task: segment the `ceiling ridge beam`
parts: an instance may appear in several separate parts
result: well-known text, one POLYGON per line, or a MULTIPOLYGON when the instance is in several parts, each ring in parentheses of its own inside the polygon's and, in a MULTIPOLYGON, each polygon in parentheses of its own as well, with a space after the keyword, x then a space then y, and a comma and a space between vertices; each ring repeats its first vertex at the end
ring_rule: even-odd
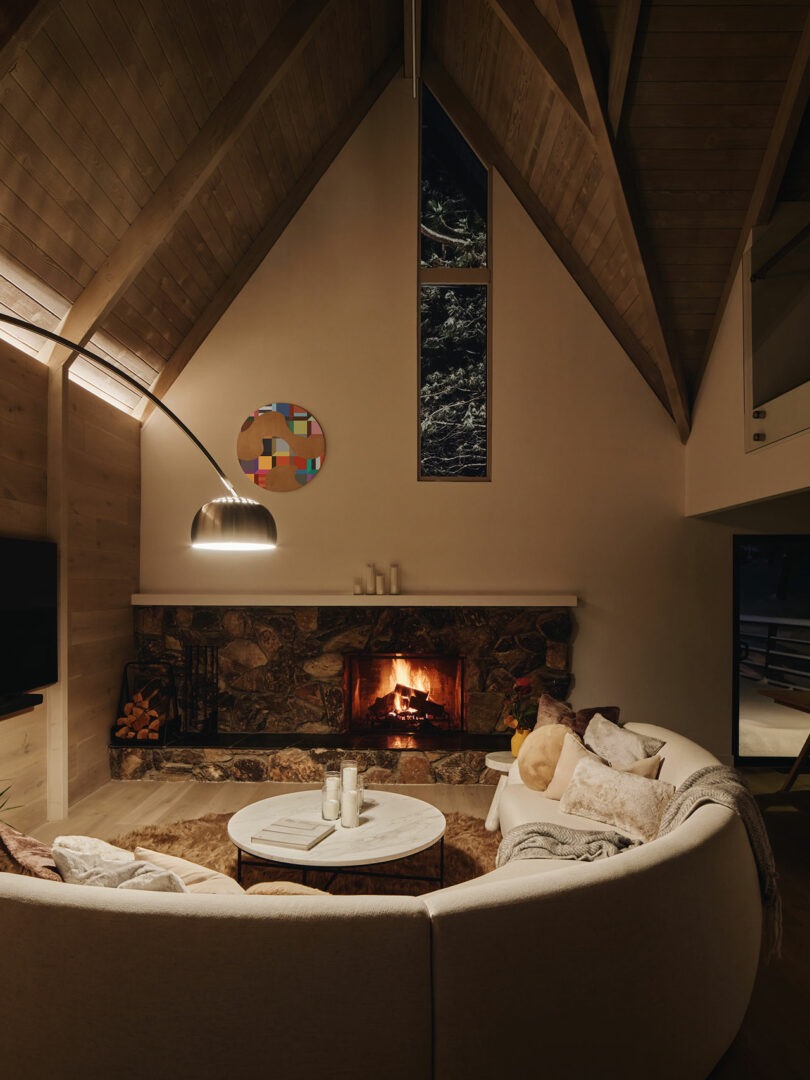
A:
POLYGON ((545 238, 551 248, 669 413, 669 405, 664 384, 658 366, 621 316, 597 279, 540 200, 518 168, 511 160, 497 139, 432 51, 427 51, 423 60, 423 77, 430 89, 467 140, 483 161, 496 169, 545 238))
MULTIPOLYGON (((206 306, 193 326, 173 354, 152 387, 152 392, 162 399, 202 343, 269 252, 384 90, 402 67, 402 54, 399 44, 389 55, 351 107, 349 111, 287 195, 278 206, 229 276, 206 306)), ((154 408, 153 402, 146 400, 141 416, 142 421, 146 420, 154 408)))
POLYGON ((810 94, 810 13, 808 13, 785 86, 753 190, 751 198, 717 307, 715 316, 697 374, 695 390, 698 390, 712 350, 750 233, 755 226, 766 224, 770 218, 810 94))
POLYGON ((609 65, 608 92, 608 103, 607 108, 611 129, 614 139, 618 133, 626 92, 627 83, 641 8, 641 0, 619 0, 616 16, 609 65))
MULTIPOLYGON (((253 119, 259 109, 312 37, 332 0, 297 0, 286 13, 142 209, 67 313, 59 334, 83 346, 103 321, 253 119)), ((71 352, 63 346, 54 345, 40 357, 52 366, 61 366, 71 358, 71 352)))
POLYGON ((684 372, 678 356, 670 351, 663 328, 661 316, 651 287, 647 269, 615 156, 611 137, 583 39, 573 0, 557 0, 564 36, 581 91, 598 155, 609 185, 617 221, 627 252, 632 272, 638 288, 640 300, 648 319, 654 357, 665 386, 670 409, 681 438, 685 443, 690 431, 690 407, 684 372))
POLYGON ((549 78, 587 126, 588 119, 581 91, 568 49, 545 17, 530 0, 487 0, 515 41, 531 59, 538 60, 549 78))
POLYGON ((29 12, 11 33, 0 49, 0 82, 16 67, 21 56, 28 48, 30 44, 45 24, 58 4, 60 0, 38 0, 31 8, 29 12))

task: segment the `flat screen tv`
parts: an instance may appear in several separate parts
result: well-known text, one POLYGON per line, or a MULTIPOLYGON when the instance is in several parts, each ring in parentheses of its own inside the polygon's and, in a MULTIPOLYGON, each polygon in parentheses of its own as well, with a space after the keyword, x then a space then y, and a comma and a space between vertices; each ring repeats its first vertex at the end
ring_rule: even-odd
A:
POLYGON ((23 693, 54 683, 58 679, 57 660, 57 544, 46 541, 0 538, 0 696, 23 693))

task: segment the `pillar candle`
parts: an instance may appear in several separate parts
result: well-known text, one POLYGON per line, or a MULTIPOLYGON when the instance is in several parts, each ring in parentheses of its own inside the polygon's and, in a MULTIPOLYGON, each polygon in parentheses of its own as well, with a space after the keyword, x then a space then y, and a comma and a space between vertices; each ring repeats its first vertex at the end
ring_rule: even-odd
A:
POLYGON ((397 596, 400 592, 399 567, 396 563, 390 566, 390 593, 397 596))
POLYGON ((344 789, 356 791, 357 783, 357 766, 353 764, 343 768, 341 777, 343 786, 344 789))
POLYGON ((384 574, 378 573, 376 576, 376 595, 385 595, 385 581, 384 574))
POLYGON ((362 595, 363 590, 362 585, 361 579, 354 579, 353 591, 354 595, 362 595))
POLYGON ((345 827, 356 827, 359 823, 358 794, 356 790, 350 790, 344 789, 341 798, 341 824, 345 827))
POLYGON ((323 819, 331 821, 336 820, 340 815, 340 801, 336 798, 328 798, 323 801, 322 812, 323 819))
POLYGON ((375 590, 375 568, 374 564, 367 564, 366 569, 366 594, 373 594, 375 590))
POLYGON ((340 782, 340 777, 336 775, 330 775, 326 777, 326 794, 328 799, 335 799, 339 798, 340 782))

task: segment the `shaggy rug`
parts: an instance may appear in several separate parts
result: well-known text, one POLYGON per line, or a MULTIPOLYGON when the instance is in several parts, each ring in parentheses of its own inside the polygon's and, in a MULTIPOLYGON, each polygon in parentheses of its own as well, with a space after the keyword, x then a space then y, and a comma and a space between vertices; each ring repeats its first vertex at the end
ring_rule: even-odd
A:
MULTIPOLYGON (((174 855, 236 877, 236 849, 227 835, 228 814, 210 814, 200 818, 136 829, 112 841, 115 845, 131 850, 140 846, 174 855)), ((487 832, 482 819, 459 813, 446 814, 447 826, 445 836, 445 885, 454 885, 493 870, 501 834, 487 832)), ((337 894, 397 894, 420 895, 438 887, 435 881, 405 879, 400 874, 438 876, 439 850, 437 846, 395 863, 371 868, 378 873, 386 870, 386 877, 366 876, 361 867, 341 872, 329 885, 329 892, 337 894)), ((301 873, 290 868, 243 864, 242 884, 247 887, 260 881, 288 880, 301 881, 301 873)), ((326 886, 331 873, 308 871, 307 884, 317 888, 326 886)))

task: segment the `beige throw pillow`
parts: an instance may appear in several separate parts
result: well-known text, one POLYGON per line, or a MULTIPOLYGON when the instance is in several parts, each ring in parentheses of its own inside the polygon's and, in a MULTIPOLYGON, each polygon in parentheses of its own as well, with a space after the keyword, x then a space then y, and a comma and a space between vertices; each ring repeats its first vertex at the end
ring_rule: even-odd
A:
POLYGON ((554 774, 563 745, 564 740, 570 729, 560 724, 550 724, 536 729, 527 736, 520 748, 518 756, 518 767, 521 779, 526 787, 539 791, 545 791, 554 774))
MULTIPOLYGON (((607 765, 605 761, 584 746, 577 735, 569 731, 564 740, 562 750, 553 777, 544 794, 548 798, 557 800, 561 799, 572 777, 577 764, 585 758, 607 765)), ((651 779, 656 779, 663 759, 659 756, 645 758, 625 766, 614 766, 618 771, 632 773, 651 779)))
POLYGON ((584 740, 587 747, 614 767, 631 765, 641 759, 653 756, 665 745, 663 741, 641 735, 618 726, 597 713, 590 721, 585 731, 584 740))
POLYGON ((238 882, 228 876, 182 858, 136 846, 134 858, 146 861, 160 868, 174 872, 184 884, 190 893, 223 894, 242 894, 246 891, 238 882))
POLYGON ((247 891, 248 895, 321 895, 326 896, 330 894, 321 890, 298 883, 289 881, 272 881, 258 883, 249 887, 247 891))
POLYGON ((601 763, 590 760, 581 760, 577 765, 571 780, 560 802, 560 809, 565 813, 611 824, 626 836, 647 841, 655 839, 665 806, 674 792, 674 786, 663 781, 647 779, 631 773, 621 772, 601 763))

